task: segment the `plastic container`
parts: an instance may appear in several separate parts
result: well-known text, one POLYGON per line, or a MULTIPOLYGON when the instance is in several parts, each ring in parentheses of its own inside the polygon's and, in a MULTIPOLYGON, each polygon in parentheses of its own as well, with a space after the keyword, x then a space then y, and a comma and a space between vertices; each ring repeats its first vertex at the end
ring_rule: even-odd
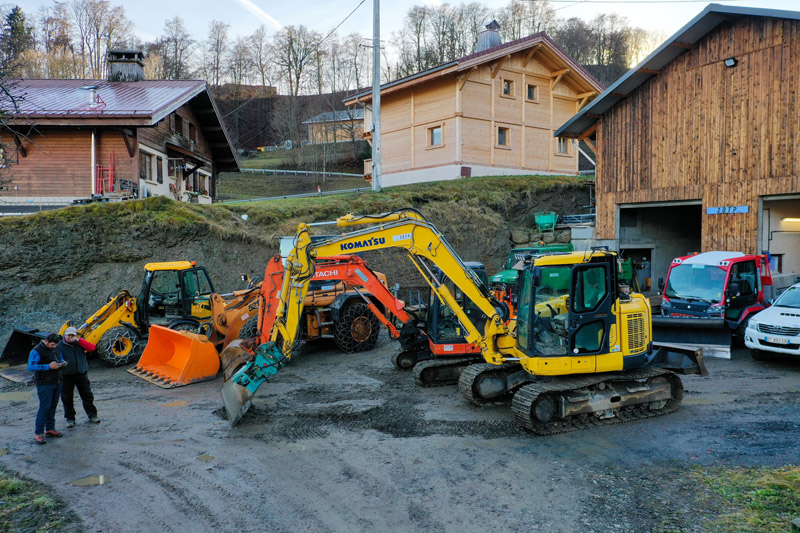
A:
POLYGON ((535 214, 535 222, 537 226, 539 232, 550 231, 554 229, 558 218, 557 214, 553 212, 540 212, 535 214))

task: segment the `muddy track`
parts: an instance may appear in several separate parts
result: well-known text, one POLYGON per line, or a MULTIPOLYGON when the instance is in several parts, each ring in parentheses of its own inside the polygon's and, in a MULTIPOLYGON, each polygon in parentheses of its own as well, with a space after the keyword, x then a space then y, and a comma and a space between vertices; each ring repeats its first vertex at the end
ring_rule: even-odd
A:
MULTIPOLYGON (((676 412, 657 418, 546 437, 535 437, 518 426, 508 405, 473 406, 453 386, 426 388, 416 386, 411 372, 394 370, 389 357, 396 346, 383 336, 376 350, 358 354, 337 354, 330 343, 303 345, 283 371, 261 387, 249 412, 234 429, 229 426, 220 404, 221 379, 165 391, 123 371, 92 363, 90 373, 102 423, 91 426, 79 412, 78 425, 62 439, 37 447, 30 440, 36 404, 32 389, 0 379, 0 447, 10 452, 0 457, 0 466, 47 484, 83 520, 82 531, 185 531, 405 531, 436 532, 533 531, 703 531, 717 510, 697 504, 704 493, 684 475, 692 466, 777 465, 800 462, 796 438, 800 425, 798 376, 800 364, 756 362, 739 349, 731 361, 708 360, 710 377, 684 377, 685 399, 676 412), (93 474, 109 476, 108 484, 77 488, 69 482, 93 474)), ((64 429, 60 407, 57 426, 64 429)))

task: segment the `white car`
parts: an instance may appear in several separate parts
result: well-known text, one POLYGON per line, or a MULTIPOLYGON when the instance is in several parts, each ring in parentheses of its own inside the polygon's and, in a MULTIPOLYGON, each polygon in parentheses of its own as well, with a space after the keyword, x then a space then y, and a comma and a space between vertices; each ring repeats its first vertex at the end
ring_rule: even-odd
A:
POLYGON ((749 348, 754 359, 761 360, 769 359, 772 354, 783 354, 800 356, 800 282, 790 287, 777 298, 770 307, 756 314, 750 319, 745 332, 745 345, 749 348))

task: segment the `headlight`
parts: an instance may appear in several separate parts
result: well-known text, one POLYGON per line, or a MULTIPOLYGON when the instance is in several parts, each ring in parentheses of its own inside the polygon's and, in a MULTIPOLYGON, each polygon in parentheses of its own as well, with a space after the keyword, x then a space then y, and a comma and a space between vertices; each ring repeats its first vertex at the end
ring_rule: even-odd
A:
POLYGON ((661 307, 663 309, 671 309, 672 305, 670 301, 668 300, 663 300, 662 298, 661 307))
POLYGON ((756 320, 751 318, 748 323, 748 327, 753 329, 758 330, 760 325, 760 322, 756 320))

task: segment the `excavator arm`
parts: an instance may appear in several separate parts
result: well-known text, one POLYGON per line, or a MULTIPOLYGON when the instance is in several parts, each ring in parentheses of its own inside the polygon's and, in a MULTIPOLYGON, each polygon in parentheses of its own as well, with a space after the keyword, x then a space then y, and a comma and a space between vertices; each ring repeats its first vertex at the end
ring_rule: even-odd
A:
MULTIPOLYGON (((270 302, 278 306, 268 342, 261 345, 256 351, 254 360, 239 370, 223 388, 222 397, 231 423, 235 424, 248 409, 253 395, 261 383, 285 365, 290 356, 299 328, 309 284, 317 273, 317 257, 353 254, 389 248, 401 248, 406 250, 412 262, 443 304, 450 308, 466 330, 465 340, 479 346, 486 361, 496 365, 509 361, 517 361, 527 356, 516 348, 516 342, 507 325, 508 311, 506 306, 494 298, 472 270, 465 265, 446 240, 421 214, 413 210, 403 210, 376 216, 358 216, 348 215, 337 220, 337 226, 346 227, 367 224, 378 224, 377 226, 354 231, 323 241, 313 243, 309 231, 310 225, 304 224, 299 225, 295 247, 287 258, 279 299, 272 296, 270 302), (488 318, 482 331, 472 322, 445 285, 437 281, 426 261, 433 262, 488 318)), ((261 332, 271 331, 263 326, 261 332)), ((264 285, 271 283, 267 277, 264 285)))

